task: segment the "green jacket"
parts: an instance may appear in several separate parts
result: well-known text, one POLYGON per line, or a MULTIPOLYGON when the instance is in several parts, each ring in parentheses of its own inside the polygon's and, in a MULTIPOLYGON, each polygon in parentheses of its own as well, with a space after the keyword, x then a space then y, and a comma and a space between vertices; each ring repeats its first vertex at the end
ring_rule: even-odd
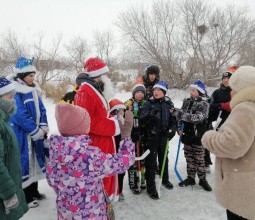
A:
POLYGON ((8 115, 0 109, 0 220, 13 220, 20 219, 28 210, 28 208, 25 197, 22 187, 21 182, 21 173, 20 154, 17 139, 13 131, 8 122, 10 116, 8 115), (10 210, 10 214, 6 215, 3 201, 11 198, 16 192, 19 202, 19 207, 10 210))

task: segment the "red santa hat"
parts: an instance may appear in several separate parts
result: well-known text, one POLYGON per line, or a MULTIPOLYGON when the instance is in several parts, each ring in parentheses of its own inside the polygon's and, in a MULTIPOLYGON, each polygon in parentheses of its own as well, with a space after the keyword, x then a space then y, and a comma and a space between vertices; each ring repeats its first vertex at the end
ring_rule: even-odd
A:
POLYGON ((109 101, 109 104, 110 108, 109 112, 111 112, 118 109, 126 109, 126 107, 123 102, 122 102, 118 99, 113 99, 109 101))
POLYGON ((97 58, 90 58, 85 62, 84 67, 85 72, 89 75, 90 78, 94 78, 104 74, 110 71, 109 70, 109 69, 104 62, 97 58))
POLYGON ((61 135, 66 136, 83 135, 89 133, 90 127, 90 122, 91 120, 89 114, 86 109, 85 109, 81 107, 70 104, 64 103, 60 103, 56 105, 55 111, 55 115, 57 123, 58 128, 61 135))

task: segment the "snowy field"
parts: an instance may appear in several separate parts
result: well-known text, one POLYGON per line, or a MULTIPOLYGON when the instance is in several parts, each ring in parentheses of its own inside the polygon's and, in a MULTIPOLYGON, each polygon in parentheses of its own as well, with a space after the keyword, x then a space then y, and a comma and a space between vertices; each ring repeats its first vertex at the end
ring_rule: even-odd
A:
MULTIPOLYGON (((150 199, 145 190, 141 195, 135 195, 129 190, 127 178, 127 173, 124 180, 124 187, 123 192, 126 199, 124 202, 117 202, 114 204, 114 208, 116 216, 116 220, 206 220, 222 220, 226 219, 225 210, 216 203, 214 192, 205 192, 197 183, 194 187, 180 188, 178 185, 179 182, 174 172, 174 167, 179 137, 176 135, 171 141, 169 147, 169 177, 174 186, 174 190, 168 190, 163 187, 161 189, 161 198, 158 200, 154 200, 150 199)), ((55 195, 52 189, 48 185, 46 180, 39 181, 39 190, 47 196, 47 200, 40 201, 39 207, 30 210, 21 220, 57 220, 55 204, 55 195)), ((51 134, 57 132, 57 128, 54 113, 55 105, 48 100, 44 100, 47 111, 48 118, 51 134)), ((181 107, 182 99, 189 96, 188 92, 175 90, 171 92, 170 96, 176 107, 181 107)), ((183 151, 181 149, 179 159, 178 168, 182 178, 186 178, 186 164, 183 151)), ((214 164, 212 167, 212 173, 207 175, 207 179, 214 191, 214 164)), ((123 101, 124 101, 130 98, 131 93, 119 93, 115 96, 123 101)), ((212 156, 213 162, 215 158, 212 156)), ((196 181, 198 184, 198 177, 196 181)))

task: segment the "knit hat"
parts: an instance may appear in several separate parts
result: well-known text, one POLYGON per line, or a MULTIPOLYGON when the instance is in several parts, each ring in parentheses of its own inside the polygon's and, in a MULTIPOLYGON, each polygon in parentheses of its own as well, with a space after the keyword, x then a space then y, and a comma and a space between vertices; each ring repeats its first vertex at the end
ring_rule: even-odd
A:
POLYGON ((109 69, 104 62, 97 58, 90 58, 85 62, 84 67, 84 68, 86 72, 89 76, 90 78, 94 78, 104 74, 110 71, 109 70, 109 69))
POLYGON ((32 73, 36 73, 36 69, 33 65, 34 58, 30 59, 28 59, 24 57, 21 57, 17 60, 16 65, 14 71, 14 72, 18 78, 22 79, 26 77, 27 76, 32 73))
POLYGON ((145 96, 146 90, 146 89, 144 85, 142 84, 137 84, 133 87, 132 92, 132 96, 134 97, 136 92, 141 91, 144 93, 145 96))
POLYGON ((113 99, 109 101, 109 104, 110 108, 109 112, 113 112, 112 111, 122 108, 120 109, 126 109, 126 107, 123 102, 122 102, 118 99, 113 99))
POLYGON ((70 104, 64 103, 60 103, 56 105, 55 111, 55 115, 57 123, 58 128, 61 135, 66 136, 83 135, 89 133, 90 127, 90 122, 91 122, 89 114, 86 109, 85 109, 81 107, 70 104))
POLYGON ((222 80, 225 78, 230 78, 235 71, 240 67, 238 66, 230 66, 230 67, 226 69, 224 73, 222 75, 222 80))
POLYGON ((0 96, 3 96, 8 94, 12 94, 14 95, 16 91, 14 86, 12 82, 11 82, 5 78, 4 77, 0 77, 0 96))
POLYGON ((255 86, 255 67, 251 66, 240 66, 235 72, 235 73, 230 79, 229 84, 232 89, 236 92, 237 92, 247 87, 254 86, 255 86))
POLYGON ((205 86, 204 83, 203 84, 201 80, 197 80, 193 83, 195 84, 191 84, 190 87, 196 89, 203 94, 207 93, 206 92, 205 86))
POLYGON ((165 95, 168 89, 168 84, 166 82, 162 81, 158 81, 153 87, 153 89, 156 88, 160 88, 164 93, 165 95))

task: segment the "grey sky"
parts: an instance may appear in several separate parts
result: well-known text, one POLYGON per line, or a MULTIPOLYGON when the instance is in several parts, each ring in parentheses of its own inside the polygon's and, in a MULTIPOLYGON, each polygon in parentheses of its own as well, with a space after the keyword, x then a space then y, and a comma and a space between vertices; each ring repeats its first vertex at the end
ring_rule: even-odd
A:
MULTIPOLYGON (((91 38, 92 31, 96 29, 103 30, 109 27, 113 27, 113 23, 116 19, 118 13, 126 10, 132 5, 139 5, 143 4, 146 8, 152 4, 153 0, 42 0, 0 0, 0 34, 5 33, 9 28, 13 31, 22 39, 30 40, 40 32, 45 33, 47 37, 52 37, 58 33, 62 33, 65 39, 69 39, 76 35, 82 35, 88 38, 91 38)), ((241 5, 245 4, 249 6, 252 15, 255 11, 255 0, 211 0, 210 2, 215 3, 220 6, 226 6, 227 3, 241 5)))

